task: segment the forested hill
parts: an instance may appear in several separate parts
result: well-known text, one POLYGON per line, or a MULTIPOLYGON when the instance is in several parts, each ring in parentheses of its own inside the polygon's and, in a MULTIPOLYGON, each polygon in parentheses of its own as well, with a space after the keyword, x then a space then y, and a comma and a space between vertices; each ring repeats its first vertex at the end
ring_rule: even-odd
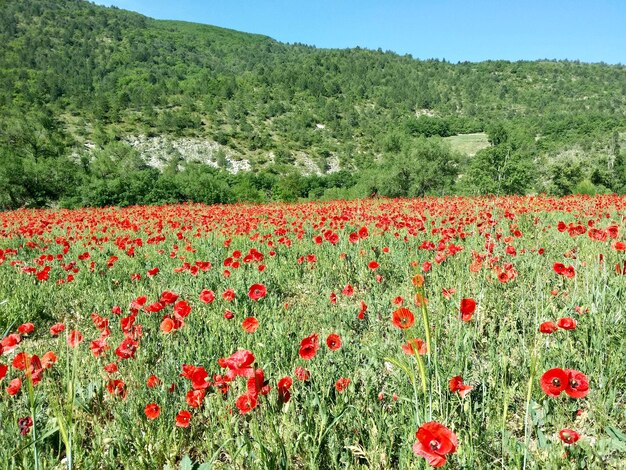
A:
MULTIPOLYGON (((68 196, 75 203, 126 203, 134 201, 91 200, 83 194, 67 195, 68 186, 102 185, 104 180, 116 178, 111 169, 99 168, 110 161, 129 165, 125 170, 146 170, 135 157, 155 151, 150 166, 177 173, 186 165, 180 155, 187 151, 213 166, 278 176, 334 172, 340 169, 366 171, 384 162, 391 169, 420 158, 419 150, 450 153, 450 146, 433 137, 488 132, 491 145, 472 160, 496 163, 505 153, 531 181, 521 182, 499 178, 497 186, 460 155, 445 159, 441 182, 420 182, 410 175, 393 196, 455 190, 461 175, 474 175, 487 191, 525 192, 536 190, 572 191, 579 182, 590 183, 603 190, 618 190, 623 184, 620 174, 614 175, 616 161, 620 172, 620 144, 626 120, 626 70, 625 66, 558 61, 451 63, 362 49, 322 49, 296 44, 284 44, 267 37, 198 24, 155 20, 124 10, 99 6, 80 0, 0 0, 0 156, 3 160, 0 182, 8 191, 0 206, 39 205, 68 196), (71 164, 82 170, 69 181, 59 180, 56 188, 28 188, 14 174, 47 171, 49 184, 71 164), (581 170, 560 184, 542 159, 559 169, 579 165, 581 170), (608 162, 599 164, 600 174, 585 170, 588 160, 604 156, 608 162)), ((274 197, 251 177, 240 176, 253 191, 254 197, 274 197)), ((390 186, 389 182, 361 181, 362 191, 390 186)), ((307 188, 295 192, 306 197, 307 188)))

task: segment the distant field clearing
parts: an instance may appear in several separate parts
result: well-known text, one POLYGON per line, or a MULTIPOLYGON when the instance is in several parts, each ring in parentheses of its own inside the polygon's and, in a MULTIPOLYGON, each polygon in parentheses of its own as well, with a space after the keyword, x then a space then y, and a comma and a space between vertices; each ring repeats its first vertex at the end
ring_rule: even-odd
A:
POLYGON ((472 133, 468 134, 461 134, 444 138, 451 146, 453 150, 465 155, 472 156, 482 149, 487 147, 490 145, 488 141, 486 133, 472 133))

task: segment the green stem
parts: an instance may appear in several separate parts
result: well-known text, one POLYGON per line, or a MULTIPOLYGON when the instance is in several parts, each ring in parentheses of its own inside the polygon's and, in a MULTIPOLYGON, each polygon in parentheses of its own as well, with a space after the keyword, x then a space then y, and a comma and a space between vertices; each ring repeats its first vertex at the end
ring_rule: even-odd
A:
POLYGON ((423 360, 420 354, 417 352, 413 346, 414 354, 418 363, 418 366, 421 380, 422 390, 424 394, 424 396, 426 396, 427 390, 427 381, 425 368, 423 360))
POLYGON ((530 429, 529 417, 530 411, 530 403, 532 395, 532 391, 535 378, 537 361, 537 343, 535 342, 531 359, 530 377, 529 377, 526 400, 525 419, 524 417, 525 425, 525 438, 523 467, 525 470, 526 466, 528 453, 528 444, 530 429))
POLYGON ((418 292, 421 296, 421 309, 422 317, 424 328, 425 338, 427 349, 427 354, 430 360, 431 350, 431 341, 428 312, 427 308, 426 303, 425 289, 422 287, 418 289, 418 292))
POLYGON ((33 424, 32 427, 32 438, 33 444, 34 462, 34 466, 35 470, 39 470, 39 465, 38 452, 36 443, 37 439, 37 429, 35 415, 36 409, 35 404, 34 385, 32 379, 32 375, 30 358, 27 355, 26 362, 26 372, 28 391, 28 396, 30 412, 33 424))
POLYGON ((420 415, 419 404, 418 393, 415 380, 414 381, 413 379, 412 384, 414 395, 415 414, 416 424, 416 428, 419 428, 420 424, 420 415))

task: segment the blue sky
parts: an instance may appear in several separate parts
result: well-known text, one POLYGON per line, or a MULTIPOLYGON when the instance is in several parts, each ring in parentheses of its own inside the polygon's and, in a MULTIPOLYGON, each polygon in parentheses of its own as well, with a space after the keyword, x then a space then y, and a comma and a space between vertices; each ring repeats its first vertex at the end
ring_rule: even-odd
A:
POLYGON ((97 0, 98 4, 113 5, 155 18, 185 20, 267 35, 282 42, 297 42, 323 47, 343 48, 358 46, 374 49, 388 50, 422 59, 437 58, 453 61, 562 59, 626 64, 626 0, 412 0, 310 0, 306 1, 296 0, 97 0))

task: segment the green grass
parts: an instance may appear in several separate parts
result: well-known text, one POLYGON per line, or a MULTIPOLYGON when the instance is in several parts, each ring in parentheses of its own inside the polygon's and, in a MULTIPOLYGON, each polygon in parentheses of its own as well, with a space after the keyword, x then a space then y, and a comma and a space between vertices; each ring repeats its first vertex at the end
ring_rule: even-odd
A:
POLYGON ((487 137, 487 133, 480 133, 460 134, 444 138, 444 141, 448 142, 453 150, 463 155, 474 156, 479 151, 490 146, 487 137))

